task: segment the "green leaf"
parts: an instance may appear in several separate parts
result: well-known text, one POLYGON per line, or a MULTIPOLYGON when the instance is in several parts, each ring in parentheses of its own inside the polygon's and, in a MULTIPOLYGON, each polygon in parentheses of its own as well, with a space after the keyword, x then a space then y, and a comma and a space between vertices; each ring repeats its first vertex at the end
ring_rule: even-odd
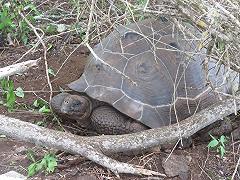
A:
POLYGON ((7 93, 8 87, 8 82, 5 78, 1 80, 1 86, 3 93, 4 97, 7 93))
POLYGON ((216 138, 209 133, 209 134, 212 139, 216 139, 216 138))
POLYGON ((14 87, 13 82, 11 79, 9 82, 9 87, 7 95, 7 101, 6 106, 7 106, 9 111, 12 111, 15 103, 16 97, 14 91, 14 87))
POLYGON ((51 50, 53 48, 53 44, 50 44, 49 42, 48 46, 47 51, 51 50))
POLYGON ((28 175, 29 177, 32 176, 41 170, 43 170, 47 173, 49 173, 54 172, 54 171, 57 166, 57 160, 55 155, 50 153, 46 154, 45 155, 42 159, 37 162, 32 163, 28 168, 28 175))
POLYGON ((44 105, 45 106, 42 106, 39 110, 39 112, 44 113, 50 113, 52 111, 44 105))
POLYGON ((227 141, 225 136, 223 135, 222 135, 219 140, 222 146, 225 147, 225 142, 227 141))
POLYGON ((2 23, 0 23, 0 29, 1 31, 4 27, 4 24, 2 23))
POLYGON ((54 172, 56 167, 57 167, 57 162, 55 161, 50 161, 48 164, 48 165, 47 169, 46 169, 48 173, 54 172))
POLYGON ((57 168, 57 160, 55 156, 56 155, 50 154, 46 156, 47 164, 47 169, 46 169, 48 173, 54 172, 55 168, 56 166, 57 168))
POLYGON ((219 146, 219 147, 221 158, 224 156, 225 152, 226 152, 224 147, 223 146, 219 146))
POLYGON ((41 99, 38 99, 34 101, 33 106, 37 107, 35 108, 40 108, 45 105, 47 105, 47 103, 41 99))
POLYGON ((39 107, 39 104, 38 99, 34 101, 33 106, 38 107, 39 107))
POLYGON ((12 80, 10 80, 2 79, 1 82, 2 93, 3 95, 4 101, 2 101, 4 106, 6 106, 8 109, 8 111, 12 111, 14 107, 16 99, 16 97, 14 91, 14 84, 12 80))
POLYGON ((148 1, 146 0, 139 0, 137 1, 139 5, 139 6, 144 7, 148 1))
POLYGON ((28 168, 28 177, 30 177, 34 175, 34 173, 35 175, 37 171, 36 170, 37 163, 32 163, 28 168))
POLYGON ((5 3, 4 6, 5 8, 9 9, 11 5, 11 3, 7 2, 9 3, 5 3))
POLYGON ((219 140, 214 139, 210 141, 207 147, 208 147, 212 148, 217 146, 219 142, 217 141, 219 140))
POLYGON ((56 29, 57 27, 51 24, 47 26, 45 31, 48 33, 55 33, 56 31, 56 29))
POLYGON ((223 41, 218 41, 217 44, 218 49, 222 52, 225 50, 225 42, 223 41))
POLYGON ((51 76, 56 76, 56 75, 53 69, 49 68, 48 69, 48 74, 53 75, 51 76))
POLYGON ((24 92, 22 88, 20 87, 19 86, 16 90, 15 95, 19 97, 24 98, 24 92))
POLYGON ((36 122, 36 125, 40 126, 44 126, 44 121, 40 121, 36 122))
POLYGON ((21 37, 21 39, 24 45, 27 45, 29 39, 26 33, 23 33, 21 37))
POLYGON ((46 169, 46 162, 43 158, 42 161, 39 163, 37 163, 36 170, 37 171, 39 171, 44 168, 46 169))
POLYGON ((36 162, 35 158, 35 154, 33 150, 29 149, 27 153, 27 158, 33 162, 36 162))
POLYGON ((57 31, 60 33, 65 31, 66 29, 66 25, 64 24, 58 24, 57 27, 57 31))

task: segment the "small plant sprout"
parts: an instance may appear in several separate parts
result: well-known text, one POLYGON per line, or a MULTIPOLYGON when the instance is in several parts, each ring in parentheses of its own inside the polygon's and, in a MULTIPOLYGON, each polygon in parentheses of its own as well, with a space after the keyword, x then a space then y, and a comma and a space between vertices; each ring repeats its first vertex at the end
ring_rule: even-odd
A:
POLYGON ((17 97, 24 98, 24 92, 22 88, 20 87, 18 87, 15 92, 15 94, 17 97))
POLYGON ((213 136, 210 134, 209 134, 212 139, 209 143, 207 147, 209 148, 216 149, 219 154, 220 154, 221 158, 223 158, 223 157, 226 152, 225 148, 225 144, 227 141, 226 137, 223 135, 221 135, 219 139, 217 139, 213 136))
POLYGON ((28 166, 28 177, 30 177, 41 171, 43 171, 47 174, 52 173, 54 172, 57 166, 57 159, 55 155, 51 153, 49 153, 45 154, 43 158, 39 160, 36 161, 35 154, 31 149, 29 152, 28 150, 27 156, 32 163, 28 166))
POLYGON ((12 111, 14 107, 16 99, 16 97, 14 91, 14 84, 12 80, 2 79, 1 82, 1 86, 3 99, 2 104, 8 108, 8 111, 12 111))
POLYGON ((12 80, 2 79, 1 82, 2 95, 3 99, 2 98, 1 104, 2 104, 8 108, 8 111, 13 111, 14 109, 14 108, 16 101, 16 96, 22 98, 24 98, 24 92, 22 88, 20 87, 18 87, 14 92, 14 84, 12 80))
POLYGON ((51 111, 47 103, 46 101, 45 103, 45 101, 41 99, 38 99, 34 101, 33 106, 34 106, 39 109, 37 110, 42 113, 50 113, 51 111))
POLYGON ((53 69, 52 68, 48 68, 48 74, 53 76, 57 76, 56 75, 53 69))

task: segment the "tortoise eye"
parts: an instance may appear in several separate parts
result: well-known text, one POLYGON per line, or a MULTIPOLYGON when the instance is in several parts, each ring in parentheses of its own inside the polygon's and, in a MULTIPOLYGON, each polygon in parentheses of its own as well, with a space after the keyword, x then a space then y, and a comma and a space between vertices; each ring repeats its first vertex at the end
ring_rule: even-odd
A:
POLYGON ((65 105, 66 104, 69 104, 69 101, 68 100, 64 100, 65 105))

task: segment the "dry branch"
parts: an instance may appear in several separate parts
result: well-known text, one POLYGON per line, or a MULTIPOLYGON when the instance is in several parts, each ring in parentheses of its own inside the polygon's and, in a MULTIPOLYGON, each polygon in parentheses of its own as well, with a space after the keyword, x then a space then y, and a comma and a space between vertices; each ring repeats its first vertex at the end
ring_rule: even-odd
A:
POLYGON ((72 134, 48 129, 26 122, 20 121, 20 120, 0 115, 0 133, 4 134, 10 137, 37 144, 58 149, 76 154, 79 154, 107 168, 116 173, 125 173, 151 175, 164 175, 153 171, 147 170, 137 166, 119 162, 106 156, 105 154, 110 153, 132 151, 145 149, 175 142, 179 139, 180 135, 183 137, 189 137, 203 128, 230 114, 235 112, 235 107, 238 111, 240 108, 240 102, 233 98, 229 98, 208 108, 177 124, 156 129, 152 129, 137 133, 122 135, 106 135, 90 137, 77 136, 72 134))
POLYGON ((37 66, 38 63, 40 59, 36 59, 38 60, 31 60, 24 62, 19 63, 11 65, 6 67, 0 68, 0 79, 2 78, 16 74, 20 74, 24 72, 30 68, 30 67, 37 66))

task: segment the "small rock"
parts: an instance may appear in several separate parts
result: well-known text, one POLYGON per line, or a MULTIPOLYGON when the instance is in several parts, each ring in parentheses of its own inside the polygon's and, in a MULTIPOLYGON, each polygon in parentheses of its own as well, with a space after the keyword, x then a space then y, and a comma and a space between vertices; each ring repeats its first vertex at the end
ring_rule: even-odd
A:
POLYGON ((240 127, 238 127, 238 128, 233 131, 232 130, 232 135, 234 140, 239 140, 240 138, 240 127))
POLYGON ((77 176, 77 180, 98 180, 96 176, 90 175, 82 175, 78 177, 77 176))
POLYGON ((183 180, 188 179, 189 175, 190 175, 189 170, 189 163, 191 159, 191 157, 188 158, 184 156, 180 155, 171 155, 166 162, 166 158, 163 158, 162 165, 164 169, 166 174, 168 177, 172 177, 179 176, 179 178, 183 180))
POLYGON ((4 174, 0 175, 0 180, 26 180, 27 178, 27 177, 17 172, 13 171, 10 171, 4 174))
POLYGON ((28 149, 24 146, 21 146, 17 148, 16 147, 15 152, 18 154, 26 154, 27 150, 28 149))
POLYGON ((182 141, 179 142, 178 146, 181 150, 182 149, 190 148, 193 143, 193 141, 191 137, 187 138, 182 138, 182 141))

